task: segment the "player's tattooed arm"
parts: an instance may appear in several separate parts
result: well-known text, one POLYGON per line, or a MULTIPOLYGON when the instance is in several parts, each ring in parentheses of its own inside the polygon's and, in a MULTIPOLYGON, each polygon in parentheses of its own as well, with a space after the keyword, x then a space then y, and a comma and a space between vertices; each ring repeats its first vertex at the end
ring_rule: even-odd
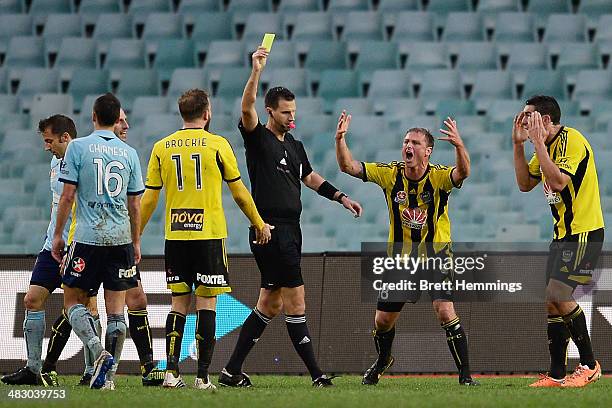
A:
POLYGON ((243 126, 247 132, 253 131, 259 122, 259 120, 255 105, 259 80, 267 59, 268 52, 264 47, 260 47, 252 54, 252 69, 251 74, 244 89, 241 104, 241 118, 243 126))
POLYGON ((345 136, 348 131, 351 119, 351 115, 343 111, 339 118, 335 136, 335 140, 336 156, 339 167, 341 171, 357 178, 363 179, 363 167, 360 161, 354 160, 346 142, 345 136))
POLYGON ((459 132, 456 121, 449 117, 443 122, 447 129, 440 129, 440 132, 446 136, 437 139, 444 141, 447 141, 455 147, 456 157, 456 164, 455 169, 451 172, 451 177, 454 185, 460 185, 462 181, 469 177, 471 168, 469 155, 459 132))
POLYGON ((56 223, 54 233, 52 247, 52 255, 55 260, 60 263, 62 262, 63 254, 65 246, 65 242, 63 238, 63 231, 71 211, 76 195, 76 190, 77 186, 69 183, 65 183, 58 206, 56 223))

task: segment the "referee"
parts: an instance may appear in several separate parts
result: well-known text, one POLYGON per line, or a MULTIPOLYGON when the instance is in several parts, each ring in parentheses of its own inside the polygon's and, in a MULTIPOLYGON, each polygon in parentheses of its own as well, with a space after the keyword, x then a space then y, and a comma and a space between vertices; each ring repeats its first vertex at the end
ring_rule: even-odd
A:
MULTIPOLYGON (((324 387, 333 385, 330 378, 324 375, 317 363, 305 318, 305 292, 300 266, 302 237, 299 223, 301 214, 300 181, 323 197, 340 203, 356 217, 360 216, 362 211, 360 204, 350 199, 324 179, 312 169, 302 143, 294 139, 289 131, 294 128, 296 106, 294 94, 284 87, 270 88, 265 97, 265 105, 268 116, 265 126, 259 121, 255 106, 258 83, 268 55, 265 48, 259 47, 252 56, 253 68, 243 94, 239 128, 245 143, 247 166, 255 203, 265 222, 275 226, 275 231, 268 245, 250 245, 261 273, 261 288, 258 303, 243 325, 234 351, 228 363, 220 374, 219 383, 224 386, 247 387, 252 385, 248 376, 242 372, 242 364, 255 343, 260 338, 268 323, 283 310, 288 332, 296 350, 308 369, 315 387, 324 387)), ((254 240, 254 231, 250 230, 250 243, 254 240)))

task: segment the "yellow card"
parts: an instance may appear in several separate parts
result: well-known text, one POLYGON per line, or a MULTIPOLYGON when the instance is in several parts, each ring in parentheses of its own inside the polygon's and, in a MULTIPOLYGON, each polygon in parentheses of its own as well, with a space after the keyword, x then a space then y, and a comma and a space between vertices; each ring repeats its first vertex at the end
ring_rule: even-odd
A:
POLYGON ((275 34, 273 33, 265 33, 264 37, 261 44, 262 47, 266 48, 267 51, 270 52, 275 38, 275 34))

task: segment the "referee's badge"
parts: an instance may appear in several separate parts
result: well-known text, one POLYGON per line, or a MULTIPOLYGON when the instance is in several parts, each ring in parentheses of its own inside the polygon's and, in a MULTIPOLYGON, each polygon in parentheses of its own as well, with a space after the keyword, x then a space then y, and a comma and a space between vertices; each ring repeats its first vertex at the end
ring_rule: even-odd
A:
POLYGON ((404 205, 406 204, 407 195, 405 191, 398 191, 395 198, 394 199, 395 202, 399 204, 404 205))

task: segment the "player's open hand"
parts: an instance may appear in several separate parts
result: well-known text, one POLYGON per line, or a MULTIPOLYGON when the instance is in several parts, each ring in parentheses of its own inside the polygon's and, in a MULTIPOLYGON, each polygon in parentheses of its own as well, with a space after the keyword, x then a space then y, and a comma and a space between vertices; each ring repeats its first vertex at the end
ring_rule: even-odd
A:
POLYGON ((259 245, 264 245, 268 243, 271 239, 271 232, 275 227, 266 223, 265 223, 263 227, 261 229, 255 228, 256 237, 255 241, 252 242, 259 245))
POLYGON ((528 138, 528 134, 527 130, 523 125, 523 121, 525 117, 525 112, 521 111, 520 113, 515 116, 513 125, 512 134, 512 140, 515 145, 519 144, 523 144, 528 138))
POLYGON ((253 69, 257 71, 261 71, 264 67, 266 64, 269 53, 266 49, 266 48, 260 46, 252 55, 252 63, 253 69))
POLYGON ((455 148, 463 147, 463 143, 462 139, 458 130, 456 121, 449 117, 448 116, 444 123, 448 130, 442 129, 439 131, 447 137, 442 137, 438 138, 438 140, 450 142, 455 148))
POLYGON ((338 140, 342 139, 348 131, 351 119, 351 115, 347 114, 345 110, 343 110, 339 118, 337 126, 335 138, 338 140))
POLYGON ((352 200, 346 196, 344 196, 341 201, 343 206, 352 213, 355 218, 356 218, 360 217, 363 211, 362 206, 357 202, 352 200))
POLYGON ((63 261, 64 251, 65 246, 65 242, 61 236, 59 237, 54 237, 52 244, 52 256, 60 265, 63 261))
POLYGON ((540 144, 544 144, 547 137, 547 133, 540 113, 534 110, 528 118, 528 136, 531 141, 534 145, 540 144))

